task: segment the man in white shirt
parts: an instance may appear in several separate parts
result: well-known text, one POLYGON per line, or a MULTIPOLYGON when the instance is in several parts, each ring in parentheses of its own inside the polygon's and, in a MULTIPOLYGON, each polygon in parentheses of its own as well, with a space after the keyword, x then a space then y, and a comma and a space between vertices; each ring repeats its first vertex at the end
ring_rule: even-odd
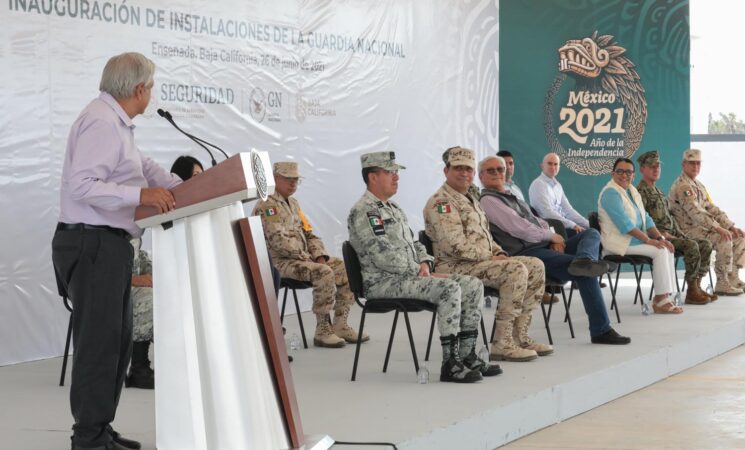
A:
POLYGON ((509 189, 511 193, 517 197, 520 201, 526 201, 523 193, 519 186, 515 183, 513 179, 515 165, 513 156, 511 152, 506 150, 501 150, 496 154, 505 160, 506 164, 506 169, 505 178, 506 176, 505 186, 509 189))
POLYGON ((574 209, 565 195, 561 185, 556 178, 560 169, 560 157, 555 153, 548 153, 541 164, 542 174, 531 183, 529 190, 530 204, 538 213, 540 217, 546 219, 550 218, 560 220, 565 226, 567 232, 570 237, 575 234, 589 228, 589 221, 574 209))

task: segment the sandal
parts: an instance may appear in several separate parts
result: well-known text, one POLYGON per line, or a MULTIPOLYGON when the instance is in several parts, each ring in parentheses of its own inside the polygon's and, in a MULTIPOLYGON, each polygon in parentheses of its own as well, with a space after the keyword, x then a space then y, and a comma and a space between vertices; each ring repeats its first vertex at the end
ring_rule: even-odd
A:
POLYGON ((683 308, 679 306, 674 305, 672 301, 671 296, 666 296, 663 300, 657 301, 656 300, 652 302, 652 308, 655 314, 679 314, 683 313, 683 308))

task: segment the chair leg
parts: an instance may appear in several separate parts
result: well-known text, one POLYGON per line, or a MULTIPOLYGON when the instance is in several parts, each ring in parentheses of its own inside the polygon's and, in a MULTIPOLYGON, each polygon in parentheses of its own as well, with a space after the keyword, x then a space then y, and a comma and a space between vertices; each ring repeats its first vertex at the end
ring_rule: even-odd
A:
POLYGON ((488 343, 486 334, 485 325, 483 318, 483 315, 480 320, 481 333, 483 338, 484 345, 488 347, 488 343))
MULTIPOLYGON (((358 339, 356 345, 355 355, 354 359, 352 376, 350 381, 356 381, 356 376, 357 370, 360 351, 361 345, 361 339, 358 339)), ((366 308, 363 307, 362 310, 361 319, 359 329, 360 336, 363 334, 360 334, 364 331, 364 327, 366 315, 366 308)))
POLYGON ((675 277, 677 292, 681 292, 681 288, 679 282, 678 269, 677 271, 679 261, 679 257, 678 257, 674 259, 674 269, 675 277))
MULTIPOLYGON (((542 301, 540 304, 543 318, 545 327, 550 345, 553 345, 553 342, 549 324, 549 322, 551 311, 552 304, 549 304, 549 310, 547 313, 545 304, 542 301)), ((494 329, 492 333, 493 335, 494 329)), ((496 318, 495 323, 496 325, 496 318)))
MULTIPOLYGON (((570 285, 570 291, 568 299, 568 307, 571 308, 572 299, 573 295, 573 292, 575 288, 575 283, 573 280, 570 285)), ((565 323, 569 320, 569 316, 568 311, 565 315, 564 321, 565 323)))
POLYGON ((567 298, 564 287, 562 286, 560 290, 565 309, 565 317, 567 320, 569 326, 571 338, 574 339, 575 337, 573 326, 570 315, 569 310, 570 312, 570 306, 567 300, 567 298))
POLYGON ((709 269, 709 276, 710 284, 713 288, 714 286, 713 279, 712 277, 711 266, 709 269))
POLYGON ((408 315, 408 311, 404 310, 404 317, 407 329, 408 336, 410 344, 413 359, 415 368, 415 374, 418 374, 419 368, 418 360, 416 351, 412 332, 408 315))
POLYGON ((281 308, 281 314, 280 319, 282 324, 284 319, 285 313, 286 303, 288 291, 288 287, 285 287, 284 290, 283 300, 281 308))
POLYGON ((292 290, 296 309, 296 312, 304 346, 305 349, 308 349, 308 346, 305 332, 301 313, 298 300, 295 289, 292 290))
POLYGON ((637 272, 635 264, 634 267, 633 265, 635 274, 636 282, 636 291, 634 301, 635 305, 638 297, 640 303, 640 307, 643 309, 644 308, 643 293, 641 289, 641 280, 643 273, 644 264, 640 264, 638 272, 637 272))
POLYGON ((59 386, 64 386, 64 383, 66 374, 66 370, 68 359, 69 349, 71 341, 72 329, 72 312, 70 316, 67 333, 66 341, 63 358, 62 370, 61 370, 59 386))
POLYGON ((429 358, 430 354, 434 328, 437 314, 437 311, 433 311, 432 318, 430 326, 428 341, 427 350, 426 349, 425 361, 429 361, 429 358))
POLYGON ((397 322, 399 315, 399 311, 400 310, 396 309, 392 325, 391 332, 387 348, 385 360, 384 361, 383 372, 386 372, 392 347, 392 343, 394 339, 396 327, 397 327, 397 322))
POLYGON ((496 329, 496 316, 495 314, 493 321, 490 335, 489 342, 493 342, 494 340, 496 329))
POLYGON ((612 279, 609 272, 607 275, 609 282, 612 299, 611 305, 610 309, 615 311, 617 318, 617 323, 621 324, 620 315, 616 299, 616 294, 618 286, 620 273, 620 263, 617 268, 616 273, 615 284, 613 284, 612 279))

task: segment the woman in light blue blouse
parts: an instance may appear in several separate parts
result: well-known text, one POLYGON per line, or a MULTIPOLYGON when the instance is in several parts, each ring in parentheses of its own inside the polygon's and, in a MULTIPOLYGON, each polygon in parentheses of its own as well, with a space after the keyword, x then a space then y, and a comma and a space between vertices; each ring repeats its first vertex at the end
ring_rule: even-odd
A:
POLYGON ((671 296, 674 284, 674 248, 657 229, 652 219, 645 210, 640 195, 631 183, 634 177, 634 164, 630 159, 620 158, 615 161, 611 179, 601 192, 598 203, 598 209, 601 231, 601 240, 606 254, 647 256, 653 260, 652 271, 655 291, 655 295, 652 306, 655 313, 662 314, 680 314, 684 310, 680 307, 673 304, 671 296))

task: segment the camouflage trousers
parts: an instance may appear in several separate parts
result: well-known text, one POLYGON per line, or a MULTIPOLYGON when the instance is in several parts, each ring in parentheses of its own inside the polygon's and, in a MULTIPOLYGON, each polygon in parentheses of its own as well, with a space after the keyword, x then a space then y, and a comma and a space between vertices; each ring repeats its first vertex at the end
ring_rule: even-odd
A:
POLYGON ((499 290, 500 299, 496 313, 496 320, 512 320, 524 313, 528 316, 535 309, 543 295, 545 287, 545 268, 543 263, 539 258, 523 256, 517 256, 504 260, 495 261, 491 260, 479 262, 463 262, 455 264, 441 263, 436 267, 438 271, 457 273, 473 276, 481 280, 485 286, 499 290))
POLYGON ((716 253, 715 268, 715 273, 729 273, 738 268, 745 267, 745 238, 734 237, 731 241, 724 240, 718 232, 714 231, 707 232, 697 227, 685 233, 690 237, 696 239, 702 239, 710 241, 711 245, 716 253))
POLYGON ((705 277, 708 273, 710 265, 710 260, 712 249, 712 245, 708 240, 702 239, 695 239, 675 238, 670 240, 676 251, 683 253, 685 269, 685 279, 689 285, 696 279, 705 277))
POLYGON ((437 305, 438 329, 441 336, 457 335, 459 331, 476 331, 481 318, 481 307, 483 303, 483 285, 477 278, 455 274, 451 274, 448 278, 426 277, 421 276, 405 277, 385 277, 365 285, 365 295, 369 298, 408 298, 425 300, 437 305))
POLYGON ((148 342, 153 340, 153 289, 150 287, 136 287, 132 286, 130 295, 133 309, 133 342, 148 342))
POLYGON ((347 276, 343 261, 337 258, 330 257, 328 262, 324 264, 307 261, 287 259, 276 259, 274 262, 282 277, 312 283, 313 303, 312 309, 314 314, 327 314, 331 311, 332 307, 336 310, 349 309, 354 301, 354 297, 349 287, 347 276))

